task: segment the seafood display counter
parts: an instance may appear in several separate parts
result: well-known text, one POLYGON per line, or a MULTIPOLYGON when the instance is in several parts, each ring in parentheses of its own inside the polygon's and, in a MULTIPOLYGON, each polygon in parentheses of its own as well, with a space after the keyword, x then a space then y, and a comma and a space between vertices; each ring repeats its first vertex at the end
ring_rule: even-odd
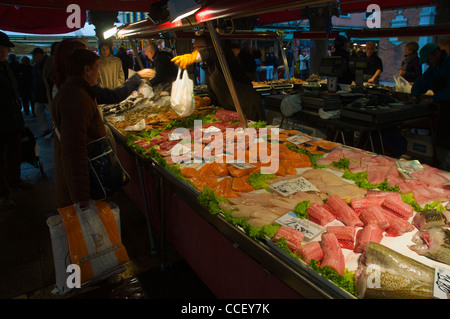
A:
POLYGON ((446 283, 436 286, 437 278, 447 278, 450 234, 448 203, 450 174, 417 161, 398 160, 314 137, 295 130, 280 130, 263 122, 249 123, 246 129, 241 128, 238 114, 209 105, 207 97, 196 98, 198 106, 195 113, 188 117, 167 116, 167 110, 158 107, 154 113, 124 124, 116 119, 127 114, 109 114, 104 117, 116 138, 118 155, 132 181, 124 188, 148 218, 150 232, 155 228, 162 240, 159 249, 164 267, 167 242, 174 247, 218 298, 438 298, 439 288, 445 292, 446 283), (142 130, 135 127, 140 121, 145 125, 142 130))
POLYGON ((125 191, 141 210, 149 215, 151 227, 157 231, 161 240, 161 247, 153 247, 154 251, 158 250, 162 258, 162 267, 166 265, 165 253, 167 243, 174 247, 218 298, 267 298, 282 299, 305 298, 356 298, 307 266, 292 259, 276 246, 271 246, 249 237, 242 228, 231 224, 220 215, 212 215, 209 210, 198 202, 199 191, 182 181, 152 158, 143 158, 141 154, 128 147, 125 136, 109 124, 116 139, 118 156, 131 178, 130 183, 125 186, 125 191))

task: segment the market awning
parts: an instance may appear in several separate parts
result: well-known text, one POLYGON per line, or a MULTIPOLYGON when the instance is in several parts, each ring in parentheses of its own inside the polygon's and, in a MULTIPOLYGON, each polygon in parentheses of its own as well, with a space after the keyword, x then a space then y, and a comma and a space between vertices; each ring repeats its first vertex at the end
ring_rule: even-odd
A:
POLYGON ((432 0, 340 0, 340 6, 341 10, 345 13, 354 12, 364 12, 367 10, 368 6, 374 4, 378 5, 382 9, 387 9, 404 8, 408 7, 434 5, 436 1, 432 0))
MULTIPOLYGON (((65 9, 34 8, 14 6, 0 6, 0 28, 1 30, 25 33, 42 34, 59 34, 66 33, 78 30, 79 28, 70 28, 67 23, 70 13, 67 13, 65 9)), ((86 19, 86 11, 80 11, 80 25, 84 27, 86 19)))
POLYGON ((71 0, 2 0, 0 3, 0 29, 8 31, 38 34, 60 34, 75 31, 79 29, 68 26, 67 22, 69 18, 74 11, 70 9, 68 11, 68 6, 74 4, 78 5, 80 9, 80 23, 81 27, 85 25, 87 10, 104 11, 133 11, 144 12, 149 11, 151 3, 159 1, 159 0, 79 0, 75 1, 71 0))
POLYGON ((157 25, 150 21, 142 21, 128 25, 118 31, 118 38, 129 37, 147 37, 155 33, 175 31, 188 28, 198 26, 205 22, 220 19, 230 18, 235 19, 256 15, 267 19, 263 22, 267 24, 270 18, 271 23, 285 21, 295 20, 299 18, 299 8, 309 6, 336 2, 336 0, 301 0, 297 1, 289 0, 280 0, 276 1, 272 0, 212 0, 206 2, 206 5, 195 14, 195 21, 191 21, 191 24, 173 23, 167 22, 157 25))
POLYGON ((280 0, 276 1, 272 0, 249 0, 245 1, 241 0, 231 0, 223 1, 217 0, 208 2, 206 7, 198 11, 195 15, 197 22, 204 22, 216 19, 232 17, 236 18, 258 14, 263 14, 271 12, 278 12, 290 9, 296 9, 308 6, 335 2, 335 0, 301 0, 297 1, 287 0, 280 0))
POLYGON ((115 11, 129 11, 144 12, 149 11, 151 4, 160 0, 2 0, 0 4, 4 5, 7 4, 14 6, 31 7, 29 8, 65 9, 72 4, 78 4, 82 10, 115 11))

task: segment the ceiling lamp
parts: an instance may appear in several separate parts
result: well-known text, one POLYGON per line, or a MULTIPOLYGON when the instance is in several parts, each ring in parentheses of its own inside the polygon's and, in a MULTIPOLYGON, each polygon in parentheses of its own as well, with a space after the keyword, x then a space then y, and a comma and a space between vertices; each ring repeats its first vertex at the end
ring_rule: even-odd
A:
POLYGON ((116 26, 108 30, 103 33, 104 39, 107 39, 115 35, 116 35, 117 31, 117 27, 116 26))
POLYGON ((197 1, 193 0, 169 0, 168 2, 168 6, 170 14, 170 22, 178 21, 191 15, 198 11, 201 7, 201 4, 197 3, 197 1))

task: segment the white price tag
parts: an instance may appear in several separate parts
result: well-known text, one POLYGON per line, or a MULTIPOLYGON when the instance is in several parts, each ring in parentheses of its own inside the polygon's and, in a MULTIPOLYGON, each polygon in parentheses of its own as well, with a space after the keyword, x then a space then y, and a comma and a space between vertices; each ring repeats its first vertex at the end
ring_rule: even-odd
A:
POLYGON ((415 179, 415 177, 411 175, 411 173, 416 172, 422 171, 424 169, 420 162, 416 160, 412 160, 414 161, 396 161, 397 168, 400 173, 407 179, 415 179))
POLYGON ((282 181, 272 184, 269 187, 273 190, 279 193, 284 196, 288 196, 296 193, 302 191, 302 192, 313 191, 319 192, 319 190, 311 183, 303 177, 302 177, 294 179, 282 181))
POLYGON ((183 138, 183 135, 179 133, 172 133, 168 135, 168 137, 169 141, 180 140, 184 139, 183 138))
POLYGON ((296 214, 292 212, 288 212, 287 214, 283 215, 275 221, 279 224, 286 226, 304 233, 305 237, 304 238, 305 241, 309 241, 313 239, 317 236, 322 233, 326 230, 323 226, 317 224, 307 219, 302 218, 298 218, 296 214))
POLYGON ((433 295, 434 298, 443 299, 450 299, 450 269, 440 267, 436 267, 435 270, 434 284, 433 295))
POLYGON ((243 162, 239 162, 235 163, 232 163, 231 165, 236 168, 240 169, 244 169, 255 168, 255 166, 249 163, 243 162))
POLYGON ((285 140, 293 144, 297 145, 302 144, 310 140, 311 140, 311 138, 301 135, 297 135, 289 137, 285 140))
POLYGON ((202 132, 205 133, 211 133, 220 132, 222 131, 218 128, 214 126, 211 126, 205 129, 201 129, 202 132))
POLYGON ((198 170, 202 167, 203 163, 181 163, 180 166, 181 170, 183 168, 193 168, 198 170))

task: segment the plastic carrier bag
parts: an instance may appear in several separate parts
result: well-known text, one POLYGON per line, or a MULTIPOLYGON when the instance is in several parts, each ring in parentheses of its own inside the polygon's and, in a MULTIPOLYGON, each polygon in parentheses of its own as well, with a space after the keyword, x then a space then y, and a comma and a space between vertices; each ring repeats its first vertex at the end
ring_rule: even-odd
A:
POLYGON ((410 83, 400 75, 398 74, 396 74, 392 77, 394 77, 395 85, 395 89, 397 92, 410 93, 411 93, 411 89, 412 87, 410 83))
POLYGON ((103 137, 87 144, 89 164, 91 198, 95 200, 102 200, 111 195, 129 182, 130 178, 128 174, 122 166, 108 138, 107 137, 103 137))
POLYGON ((59 295, 63 295, 74 289, 67 285, 68 276, 73 274, 67 271, 67 267, 72 264, 77 264, 80 268, 80 282, 83 287, 125 271, 123 264, 129 260, 125 247, 121 244, 120 219, 120 211, 116 204, 90 200, 89 209, 81 211, 78 205, 74 205, 58 209, 59 214, 46 219, 49 228, 51 237, 55 271, 56 285, 52 292, 59 295))
POLYGON ((193 81, 189 78, 187 70, 185 69, 180 80, 180 76, 183 69, 179 68, 177 78, 172 84, 171 97, 171 107, 178 115, 182 117, 186 117, 190 115, 194 112, 195 108, 195 101, 193 87, 193 81))

